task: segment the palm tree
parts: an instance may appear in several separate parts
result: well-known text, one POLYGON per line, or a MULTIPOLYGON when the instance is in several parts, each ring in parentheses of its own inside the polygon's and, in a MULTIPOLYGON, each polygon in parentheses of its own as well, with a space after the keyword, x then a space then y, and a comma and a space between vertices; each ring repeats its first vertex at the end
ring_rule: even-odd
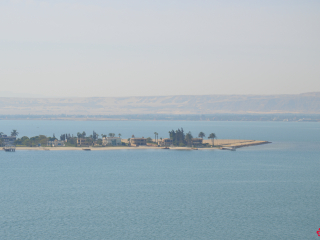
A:
POLYGON ((205 138, 205 134, 202 132, 200 132, 198 136, 199 137, 203 139, 204 136, 205 138))
POLYGON ((212 133, 208 136, 209 137, 207 138, 212 140, 212 146, 214 146, 214 139, 217 138, 215 134, 216 133, 212 133))
POLYGON ((15 136, 14 137, 18 136, 19 132, 18 134, 17 130, 13 130, 11 133, 11 136, 15 136))
POLYGON ((115 135, 115 133, 109 133, 109 135, 108 133, 109 137, 114 137, 115 135))
POLYGON ((119 135, 118 133, 119 139, 122 135, 119 133, 119 135))

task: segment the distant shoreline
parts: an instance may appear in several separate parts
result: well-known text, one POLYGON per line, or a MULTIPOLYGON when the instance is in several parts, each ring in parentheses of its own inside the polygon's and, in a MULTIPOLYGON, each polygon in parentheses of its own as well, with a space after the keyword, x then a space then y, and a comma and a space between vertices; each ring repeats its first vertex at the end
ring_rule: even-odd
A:
MULTIPOLYGON (((105 97, 59 98, 28 98, 0 97, 0 108, 1 116, 11 118, 20 118, 18 115, 31 118, 75 118, 73 117, 85 118, 140 119, 159 120, 159 118, 169 120, 222 120, 226 118, 220 115, 229 115, 228 120, 235 120, 232 114, 243 115, 251 115, 250 119, 261 120, 262 117, 266 120, 272 120, 279 115, 296 115, 297 120, 308 117, 299 117, 298 115, 320 115, 320 92, 314 92, 312 93, 263 95, 245 94, 219 95, 221 94, 207 95, 187 95, 153 96, 105 97), (251 117, 254 115, 260 115, 257 117, 251 117), (271 118, 265 115, 273 116, 271 118)), ((242 117, 236 118, 242 121, 242 117)))
POLYGON ((0 114, 0 121, 10 121, 14 120, 21 121, 163 121, 167 122, 174 121, 192 121, 209 122, 234 121, 249 122, 253 121, 268 122, 320 122, 320 113, 314 114, 288 113, 246 113, 242 114, 236 113, 218 113, 216 114, 153 114, 111 115, 105 116, 107 115, 90 115, 86 116, 80 115, 68 115, 70 116, 62 115, 25 115, 21 114, 11 115, 0 114))

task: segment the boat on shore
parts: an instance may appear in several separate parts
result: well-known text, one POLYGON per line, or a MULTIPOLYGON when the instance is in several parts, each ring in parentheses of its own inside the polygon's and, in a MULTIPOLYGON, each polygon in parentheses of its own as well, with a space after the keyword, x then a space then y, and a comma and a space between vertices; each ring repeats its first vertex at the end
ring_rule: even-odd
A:
POLYGON ((3 150, 7 152, 15 152, 15 146, 7 146, 3 147, 3 150))

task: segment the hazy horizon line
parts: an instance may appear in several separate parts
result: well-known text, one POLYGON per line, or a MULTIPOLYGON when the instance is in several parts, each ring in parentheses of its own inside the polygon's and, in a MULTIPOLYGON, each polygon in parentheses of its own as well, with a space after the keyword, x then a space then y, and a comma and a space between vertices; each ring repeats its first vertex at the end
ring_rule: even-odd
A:
POLYGON ((63 98, 114 98, 122 98, 143 97, 164 97, 185 96, 216 96, 214 95, 221 96, 270 96, 291 95, 295 95, 316 94, 320 94, 320 91, 310 92, 292 93, 264 94, 256 94, 252 93, 248 94, 236 94, 238 93, 232 94, 202 94, 204 95, 198 94, 188 94, 166 95, 142 95, 114 96, 84 96, 70 96, 66 97, 58 96, 46 96, 39 94, 17 93, 10 92, 6 91, 0 91, 0 98, 21 98, 38 99, 42 99, 63 98), (12 96, 8 96, 8 94, 12 94, 12 96), (6 96, 2 96, 3 93, 6 96), (19 95, 24 95, 22 96, 19 95))

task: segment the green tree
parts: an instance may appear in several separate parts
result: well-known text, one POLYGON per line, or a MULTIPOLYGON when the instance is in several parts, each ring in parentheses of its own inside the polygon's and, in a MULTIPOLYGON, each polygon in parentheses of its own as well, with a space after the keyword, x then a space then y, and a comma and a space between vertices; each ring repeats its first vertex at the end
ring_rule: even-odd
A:
POLYGON ((98 145, 102 145, 102 139, 98 139, 97 142, 98 145))
POLYGON ((77 135, 78 138, 85 138, 86 137, 86 133, 84 130, 82 133, 78 132, 77 135))
POLYGON ((183 128, 182 128, 180 129, 179 129, 175 131, 174 130, 170 131, 169 132, 170 139, 174 140, 173 141, 173 145, 178 146, 184 146, 186 143, 185 136, 183 128))
POLYGON ((118 133, 119 139, 122 135, 119 133, 119 135, 118 133))
POLYGON ((185 139, 188 145, 191 146, 192 139, 193 137, 190 131, 185 135, 185 139))
POLYGON ((205 134, 202 132, 200 132, 198 136, 198 137, 203 139, 204 136, 205 138, 205 134))
POLYGON ((71 138, 68 138, 68 141, 64 144, 68 147, 76 147, 77 142, 77 138, 73 137, 69 137, 71 138))
POLYGON ((109 133, 109 135, 108 133, 109 137, 114 137, 115 135, 115 133, 109 133))
POLYGON ((210 136, 209 134, 208 139, 211 139, 212 141, 212 146, 214 146, 214 139, 217 138, 215 133, 210 133, 210 136))
POLYGON ((65 141, 66 139, 66 134, 61 134, 60 139, 60 140, 65 141))
POLYGON ((18 134, 17 130, 12 130, 11 135, 12 136, 16 137, 17 135, 18 137, 19 132, 18 134))
POLYGON ((97 140, 99 138, 99 134, 98 134, 94 131, 93 130, 93 135, 92 136, 93 140, 97 140))

